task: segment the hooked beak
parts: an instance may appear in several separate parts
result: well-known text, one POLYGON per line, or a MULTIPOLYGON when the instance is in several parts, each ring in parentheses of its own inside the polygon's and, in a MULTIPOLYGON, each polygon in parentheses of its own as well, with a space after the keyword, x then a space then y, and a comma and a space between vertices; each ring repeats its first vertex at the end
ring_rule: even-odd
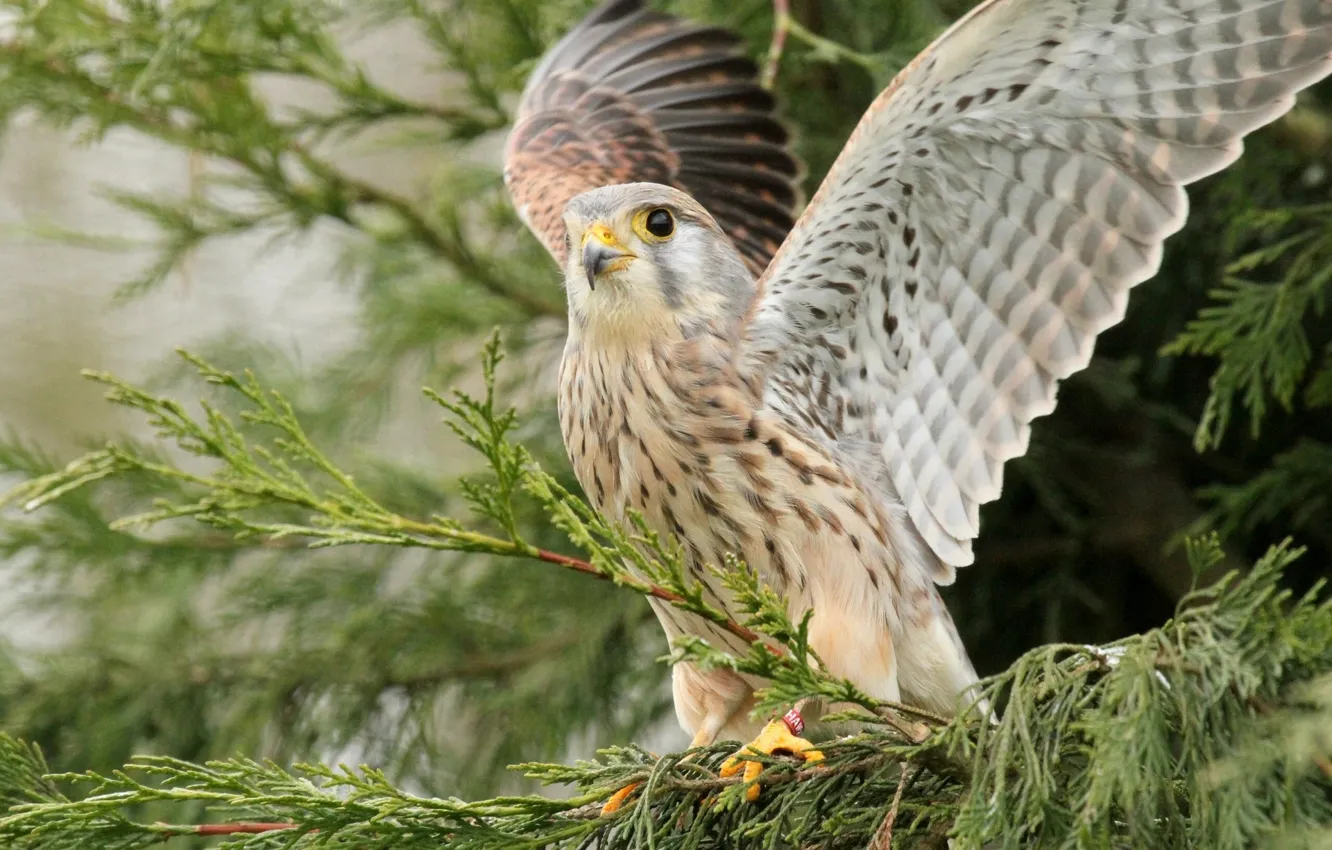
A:
POLYGON ((584 233, 582 243, 582 261, 589 287, 595 290, 596 278, 606 272, 623 270, 635 256, 623 246, 611 230, 606 224, 598 223, 589 227, 584 233))

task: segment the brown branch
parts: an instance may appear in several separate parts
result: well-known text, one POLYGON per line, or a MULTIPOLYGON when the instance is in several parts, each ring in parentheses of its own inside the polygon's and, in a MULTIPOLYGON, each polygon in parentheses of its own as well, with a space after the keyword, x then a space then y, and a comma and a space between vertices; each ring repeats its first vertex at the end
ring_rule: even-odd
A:
POLYGON ((904 764, 891 805, 883 821, 868 846, 867 850, 891 850, 893 830, 905 790, 918 773, 919 769, 914 770, 909 766, 904 764))
POLYGON ((875 714, 883 720, 901 736, 914 744, 922 744, 932 733, 930 727, 924 723, 911 724, 903 718, 897 716, 893 710, 879 710, 875 714))
MULTIPOLYGON (((193 536, 183 536, 158 540, 131 535, 136 542, 159 548, 200 548, 214 550, 237 550, 259 548, 297 549, 308 548, 307 544, 294 537, 268 537, 256 543, 237 540, 234 536, 214 533, 193 536)), ((589 562, 544 549, 537 549, 530 557, 603 580, 614 580, 589 562)), ((684 597, 658 585, 645 583, 635 588, 646 594, 670 603, 680 603, 684 597)), ((750 643, 758 642, 760 635, 733 621, 719 623, 729 632, 750 643)))
MULTIPOLYGON (((446 551, 476 551, 504 557, 523 557, 549 563, 606 581, 616 581, 636 591, 673 604, 685 603, 686 597, 651 582, 625 578, 618 579, 604 572, 588 561, 532 546, 521 541, 505 540, 480 533, 452 528, 439 523, 424 522, 393 514, 384 516, 400 536, 384 542, 402 546, 417 546, 446 551), (459 541, 477 548, 459 547, 459 541)), ((760 642, 760 635, 729 618, 709 617, 715 623, 748 643, 760 642)), ((288 531, 290 536, 318 536, 312 527, 297 535, 288 531)), ((321 509, 316 504, 301 504, 305 508, 321 509)))
POLYGON ((878 702, 878 714, 886 717, 886 712, 890 711, 915 717, 935 726, 944 726, 952 722, 950 718, 924 709, 901 702, 883 700, 878 702))
MULTIPOLYGON (((557 565, 604 580, 613 580, 613 578, 586 561, 546 550, 537 549, 534 555, 536 559, 557 565)), ((677 604, 685 601, 684 597, 670 590, 655 584, 645 582, 634 585, 636 589, 646 594, 670 603, 677 604)), ((720 623, 727 631, 749 643, 757 643, 761 637, 755 632, 738 623, 728 619, 724 623, 720 623)))
MULTIPOLYGON (((818 765, 791 772, 763 776, 763 785, 774 786, 857 773, 870 773, 895 760, 895 756, 885 753, 877 753, 830 767, 818 765)), ((169 836, 217 836, 267 833, 277 831, 301 829, 301 825, 293 822, 237 822, 218 824, 182 825, 160 823, 156 825, 160 833, 169 836)), ((717 792, 746 781, 741 774, 732 777, 694 780, 667 777, 654 786, 658 791, 717 792)), ((561 812, 559 817, 572 820, 594 820, 603 818, 601 801, 596 801, 561 812)), ((894 809, 900 806, 903 785, 908 779, 905 771, 893 803, 894 809)), ((630 805, 612 817, 617 818, 634 808, 630 805)), ((918 767, 911 775, 919 775, 918 767)), ((310 833, 319 831, 311 828, 310 833)))
MULTIPOLYGON (((489 538, 482 541, 491 546, 492 554, 510 557, 526 557, 563 567, 605 581, 615 581, 614 577, 600 570, 590 562, 548 550, 521 546, 511 541, 503 541, 497 538, 489 538)), ((206 534, 195 537, 181 537, 158 541, 140 537, 134 538, 148 545, 167 547, 174 546, 200 547, 212 549, 233 549, 254 548, 253 544, 245 544, 223 535, 206 534)), ((398 517, 395 524, 410 535, 409 540, 417 545, 429 546, 428 541, 421 539, 442 537, 439 526, 398 517)), ((659 585, 647 582, 621 580, 624 584, 641 593, 675 605, 685 601, 683 596, 659 585)), ((760 642, 760 634, 730 619, 716 622, 728 632, 751 644, 760 642)), ((279 548, 295 548, 300 545, 296 535, 279 538, 267 536, 259 546, 279 548)))

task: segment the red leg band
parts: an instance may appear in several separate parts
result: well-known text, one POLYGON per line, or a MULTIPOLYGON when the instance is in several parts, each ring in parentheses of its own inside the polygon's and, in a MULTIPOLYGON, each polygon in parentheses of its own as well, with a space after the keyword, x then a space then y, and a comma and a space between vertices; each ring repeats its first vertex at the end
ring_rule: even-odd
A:
POLYGON ((800 713, 796 708, 792 708, 781 718, 793 736, 799 737, 803 733, 805 726, 803 719, 800 713))

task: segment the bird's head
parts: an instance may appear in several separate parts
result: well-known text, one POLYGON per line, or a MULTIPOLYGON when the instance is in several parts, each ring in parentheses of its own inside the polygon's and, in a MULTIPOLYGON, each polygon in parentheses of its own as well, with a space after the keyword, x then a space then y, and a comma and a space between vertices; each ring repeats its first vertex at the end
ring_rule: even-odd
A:
POLYGON ((740 319, 754 291, 754 281, 735 247, 704 208, 687 194, 660 184, 638 183, 599 188, 577 196, 568 203, 564 217, 569 240, 566 280, 572 325, 580 329, 601 334, 628 334, 639 337, 661 331, 690 336, 708 326, 728 329, 740 319))

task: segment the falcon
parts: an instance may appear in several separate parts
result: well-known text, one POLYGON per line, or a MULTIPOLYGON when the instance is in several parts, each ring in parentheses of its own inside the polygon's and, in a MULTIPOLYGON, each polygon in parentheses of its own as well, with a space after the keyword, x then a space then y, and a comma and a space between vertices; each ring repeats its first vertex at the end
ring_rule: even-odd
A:
MULTIPOLYGON (((609 0, 550 50, 530 78, 506 152, 505 179, 522 217, 564 269, 570 320, 557 393, 562 434, 577 478, 597 509, 614 522, 636 510, 655 531, 678 539, 692 574, 722 611, 735 605, 709 568, 736 554, 786 600, 795 619, 812 609, 811 644, 828 670, 877 697, 952 715, 967 705, 977 677, 937 589, 972 561, 979 507, 1000 495, 1004 462, 1026 452, 1032 419, 1053 411, 1058 382, 1088 365, 1097 335, 1123 319, 1129 290, 1159 268, 1163 241, 1185 223, 1188 185, 1238 158, 1244 136, 1289 111, 1298 91, 1332 73, 1332 0, 986 0, 912 61, 872 103, 803 214, 792 225, 800 170, 772 104, 733 35, 643 9, 640 0, 609 0)), ((675 711, 696 746, 754 734, 753 691, 763 685, 734 671, 673 667, 675 711)), ((744 651, 739 639, 711 623, 652 600, 669 638, 692 634, 730 651, 744 651)), ((751 747, 819 756, 795 727, 770 721, 751 747)))

